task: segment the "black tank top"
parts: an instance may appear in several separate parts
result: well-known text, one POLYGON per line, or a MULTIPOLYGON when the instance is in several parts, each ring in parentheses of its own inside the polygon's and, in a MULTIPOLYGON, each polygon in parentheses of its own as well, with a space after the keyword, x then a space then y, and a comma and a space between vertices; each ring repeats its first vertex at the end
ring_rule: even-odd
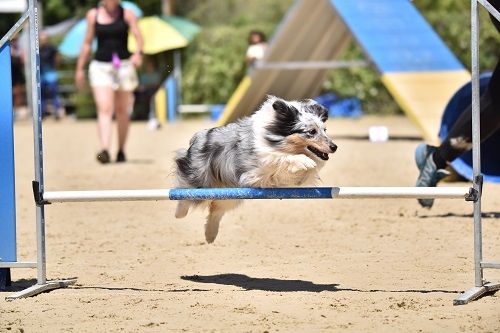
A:
POLYGON ((129 27, 124 18, 124 10, 120 5, 118 17, 115 21, 109 24, 98 24, 98 9, 96 10, 95 27, 95 34, 97 38, 97 49, 95 53, 94 59, 98 61, 111 62, 113 53, 116 53, 120 59, 128 59, 131 54, 128 50, 128 35, 129 27))

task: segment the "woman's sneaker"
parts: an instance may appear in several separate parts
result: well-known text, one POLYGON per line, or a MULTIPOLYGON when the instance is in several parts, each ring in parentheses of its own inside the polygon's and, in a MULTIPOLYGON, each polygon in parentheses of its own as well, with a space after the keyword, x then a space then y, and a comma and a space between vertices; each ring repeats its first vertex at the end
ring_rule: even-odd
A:
POLYGON ((419 144, 416 149, 415 152, 415 161, 419 170, 421 170, 423 167, 425 163, 426 158, 430 155, 434 155, 433 154, 437 149, 436 147, 425 144, 419 144))
MULTIPOLYGON (((438 148, 424 144, 420 144, 417 148, 415 154, 415 160, 420 173, 416 183, 416 187, 435 187, 439 181, 449 174, 449 172, 443 169, 437 169, 436 165, 433 159, 433 154, 438 148)), ((418 199, 418 201, 422 207, 429 208, 433 207, 434 199, 418 199)))
POLYGON ((97 154, 97 157, 96 157, 99 162, 103 164, 106 164, 110 162, 110 158, 109 154, 107 150, 103 150, 97 154))
POLYGON ((117 154, 116 161, 118 163, 122 162, 126 162, 126 158, 124 152, 121 150, 119 150, 117 154))

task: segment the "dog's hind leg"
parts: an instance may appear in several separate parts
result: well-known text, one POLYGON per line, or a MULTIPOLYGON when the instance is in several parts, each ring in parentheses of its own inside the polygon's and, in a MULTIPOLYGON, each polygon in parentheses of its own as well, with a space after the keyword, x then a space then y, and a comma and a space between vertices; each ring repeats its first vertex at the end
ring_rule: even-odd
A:
POLYGON ((223 206, 223 204, 221 204, 216 201, 212 201, 209 206, 209 214, 207 217, 207 221, 205 225, 205 238, 208 243, 213 243, 218 233, 219 224, 223 216, 226 211, 223 206))
POLYGON ((191 204, 189 201, 185 200, 180 200, 178 202, 175 214, 176 219, 177 218, 182 218, 186 216, 189 210, 191 204))

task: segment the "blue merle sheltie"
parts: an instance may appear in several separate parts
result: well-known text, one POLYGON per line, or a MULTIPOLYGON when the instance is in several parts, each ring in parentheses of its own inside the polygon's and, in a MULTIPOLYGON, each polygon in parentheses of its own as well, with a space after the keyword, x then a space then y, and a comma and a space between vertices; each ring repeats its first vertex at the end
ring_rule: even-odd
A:
MULTIPOLYGON (((328 110, 313 100, 286 101, 274 96, 270 96, 253 115, 224 126, 199 131, 191 138, 189 149, 178 149, 175 159, 176 163, 177 187, 182 188, 262 187, 291 187, 305 185, 318 185, 320 180, 318 172, 329 158, 329 154, 336 151, 337 147, 326 132, 325 123, 328 117, 328 110)), ((190 207, 203 204, 208 207, 209 212, 205 226, 205 235, 207 243, 212 243, 217 235, 221 218, 228 211, 239 205, 242 200, 216 200, 194 201, 183 200, 178 202, 175 216, 180 219, 186 216, 190 207)))

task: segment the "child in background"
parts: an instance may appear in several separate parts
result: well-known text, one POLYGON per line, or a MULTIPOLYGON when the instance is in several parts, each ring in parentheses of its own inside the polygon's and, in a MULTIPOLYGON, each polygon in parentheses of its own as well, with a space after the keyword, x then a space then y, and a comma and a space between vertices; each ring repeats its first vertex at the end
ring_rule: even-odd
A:
POLYGON ((57 120, 64 116, 65 112, 64 108, 63 108, 59 97, 58 76, 56 70, 59 60, 59 54, 56 47, 49 42, 48 35, 44 32, 39 33, 40 51, 40 62, 41 84, 42 100, 41 98, 42 108, 42 115, 46 116, 52 113, 57 120), (52 104, 53 108, 53 112, 49 112, 47 107, 49 100, 52 104))
POLYGON ((265 52, 267 48, 267 44, 265 36, 261 31, 254 30, 249 33, 248 42, 249 46, 246 53, 246 62, 249 68, 254 68, 256 64, 259 60, 263 59, 265 52))

